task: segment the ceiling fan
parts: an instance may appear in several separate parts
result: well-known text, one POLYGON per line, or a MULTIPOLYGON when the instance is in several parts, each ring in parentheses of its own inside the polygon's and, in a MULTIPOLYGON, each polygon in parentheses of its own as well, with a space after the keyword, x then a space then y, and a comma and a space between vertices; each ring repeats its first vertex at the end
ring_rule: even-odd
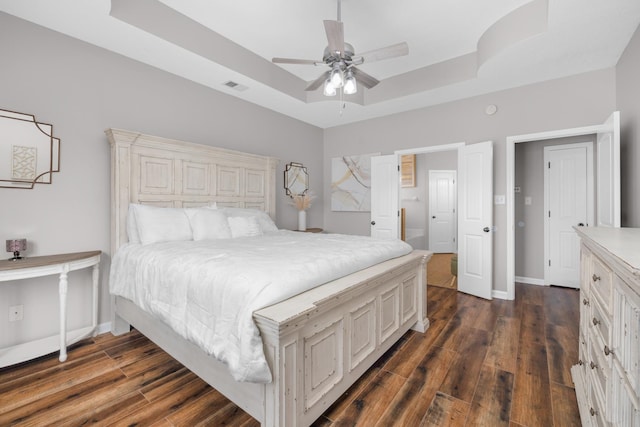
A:
POLYGON ((272 63, 326 65, 330 68, 315 80, 308 84, 305 91, 314 91, 324 84, 324 95, 329 96, 335 95, 337 90, 341 88, 346 95, 357 93, 357 83, 361 84, 368 89, 374 88, 380 81, 355 67, 365 63, 408 55, 408 44, 404 42, 389 46, 365 52, 357 55, 353 46, 344 41, 344 27, 341 18, 341 0, 337 0, 338 11, 336 20, 323 20, 328 43, 321 60, 314 60, 273 57, 272 63))

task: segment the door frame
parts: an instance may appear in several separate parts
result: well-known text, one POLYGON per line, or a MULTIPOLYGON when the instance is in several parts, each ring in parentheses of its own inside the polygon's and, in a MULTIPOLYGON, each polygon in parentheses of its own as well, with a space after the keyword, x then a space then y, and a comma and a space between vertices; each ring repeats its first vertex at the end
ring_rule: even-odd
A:
MULTIPOLYGON (((558 145, 554 145, 543 147, 543 166, 547 164, 548 159, 547 155, 548 151, 585 147, 586 149, 586 169, 587 177, 586 188, 587 226, 594 224, 595 212, 595 205, 594 200, 595 196, 594 179, 594 149, 592 141, 587 141, 558 145)), ((544 285, 547 286, 551 284, 550 273, 550 267, 546 260, 550 260, 551 251, 550 240, 550 219, 548 215, 544 214, 544 285)), ((545 167, 544 178, 544 212, 548 212, 550 208, 549 177, 549 169, 545 167)))
POLYGON ((515 230, 514 226, 515 220, 514 195, 515 187, 515 144, 567 137, 595 134, 607 131, 607 127, 603 124, 597 125, 558 130, 512 136, 506 137, 506 252, 506 282, 507 288, 506 292, 498 291, 501 294, 505 294, 501 298, 509 300, 515 300, 515 230))
MULTIPOLYGON (((456 169, 458 182, 457 187, 457 222, 456 226, 458 235, 457 248, 460 253, 460 235, 462 217, 460 214, 462 204, 460 199, 462 193, 460 189, 461 162, 464 152, 468 146, 463 142, 440 145, 423 147, 400 150, 394 152, 398 157, 407 154, 414 154, 431 153, 456 150, 458 161, 456 169)), ((497 292, 493 287, 494 278, 492 265, 491 270, 491 284, 488 298, 498 298, 505 299, 505 292, 497 292)), ((493 175, 495 163, 493 161, 494 145, 494 141, 484 141, 484 143, 491 143, 492 149, 492 173, 493 175)), ((495 245, 492 244, 491 255, 493 264, 494 259, 495 245)), ((458 265, 464 264, 464 260, 459 257, 458 265)), ((489 221, 492 225, 494 220, 493 214, 489 221)), ((493 184, 491 189, 493 195, 493 184)), ((398 181, 398 186, 401 184, 398 181)))

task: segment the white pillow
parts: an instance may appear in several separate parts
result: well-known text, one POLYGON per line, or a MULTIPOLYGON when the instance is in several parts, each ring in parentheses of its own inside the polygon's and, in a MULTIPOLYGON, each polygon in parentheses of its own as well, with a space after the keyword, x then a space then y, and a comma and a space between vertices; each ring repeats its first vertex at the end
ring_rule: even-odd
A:
POLYGON ((227 208, 229 207, 220 209, 220 210, 226 213, 228 217, 255 217, 257 220, 261 230, 263 234, 264 233, 279 230, 275 224, 269 215, 265 212, 257 209, 243 208, 227 208))
POLYGON ((141 244, 147 244, 168 241, 184 241, 193 239, 190 222, 185 210, 181 208, 164 208, 145 205, 137 205, 131 204, 129 209, 133 209, 139 237, 141 244))
POLYGON ((228 217, 228 222, 230 227, 232 238, 242 237, 249 237, 262 235, 263 233, 257 219, 254 217, 247 216, 245 217, 228 217))
POLYGON ((189 219, 193 235, 193 240, 227 239, 232 237, 231 230, 225 214, 217 209, 213 209, 211 207, 187 209, 185 210, 189 219))
POLYGON ((129 242, 138 244, 140 243, 140 239, 137 226, 135 212, 135 207, 140 205, 134 204, 130 204, 128 209, 126 227, 129 242))

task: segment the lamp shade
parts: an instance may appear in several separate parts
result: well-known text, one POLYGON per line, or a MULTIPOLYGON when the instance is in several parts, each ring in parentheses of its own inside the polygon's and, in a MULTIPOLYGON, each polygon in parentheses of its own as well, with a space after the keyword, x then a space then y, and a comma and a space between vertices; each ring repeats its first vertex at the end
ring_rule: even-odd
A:
POLYGON ((323 94, 326 96, 335 96, 336 94, 336 90, 334 86, 332 84, 330 80, 331 79, 327 79, 324 84, 324 89, 323 94))
POLYGON ((346 76, 345 84, 344 85, 344 89, 343 89, 345 94, 350 95, 355 94, 357 91, 357 85, 356 80, 351 70, 348 70, 346 76))
POLYGON ((344 77, 343 72, 338 63, 334 63, 329 78, 331 82, 331 83, 335 89, 341 88, 344 84, 344 77))
POLYGON ((27 239, 9 239, 11 240, 6 240, 6 251, 9 252, 16 252, 25 251, 27 248, 27 239))

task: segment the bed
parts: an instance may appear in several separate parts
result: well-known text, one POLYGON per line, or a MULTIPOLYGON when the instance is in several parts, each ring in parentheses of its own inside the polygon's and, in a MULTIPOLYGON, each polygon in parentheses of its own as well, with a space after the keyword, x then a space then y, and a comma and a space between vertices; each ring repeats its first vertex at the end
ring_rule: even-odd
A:
MULTIPOLYGON (((414 251, 408 254, 387 260, 334 280, 253 312, 253 320, 258 328, 271 377, 271 382, 236 381, 225 365, 127 298, 113 296, 112 331, 115 335, 126 333, 133 326, 265 426, 308 426, 336 400, 387 350, 410 328, 424 333, 428 327, 426 295, 426 263, 432 254, 426 251, 414 251)), ((112 257, 128 240, 126 227, 130 204, 175 208, 198 208, 216 203, 218 207, 258 209, 275 218, 275 182, 277 159, 109 128, 106 132, 111 145, 112 185, 111 234, 112 257)))

